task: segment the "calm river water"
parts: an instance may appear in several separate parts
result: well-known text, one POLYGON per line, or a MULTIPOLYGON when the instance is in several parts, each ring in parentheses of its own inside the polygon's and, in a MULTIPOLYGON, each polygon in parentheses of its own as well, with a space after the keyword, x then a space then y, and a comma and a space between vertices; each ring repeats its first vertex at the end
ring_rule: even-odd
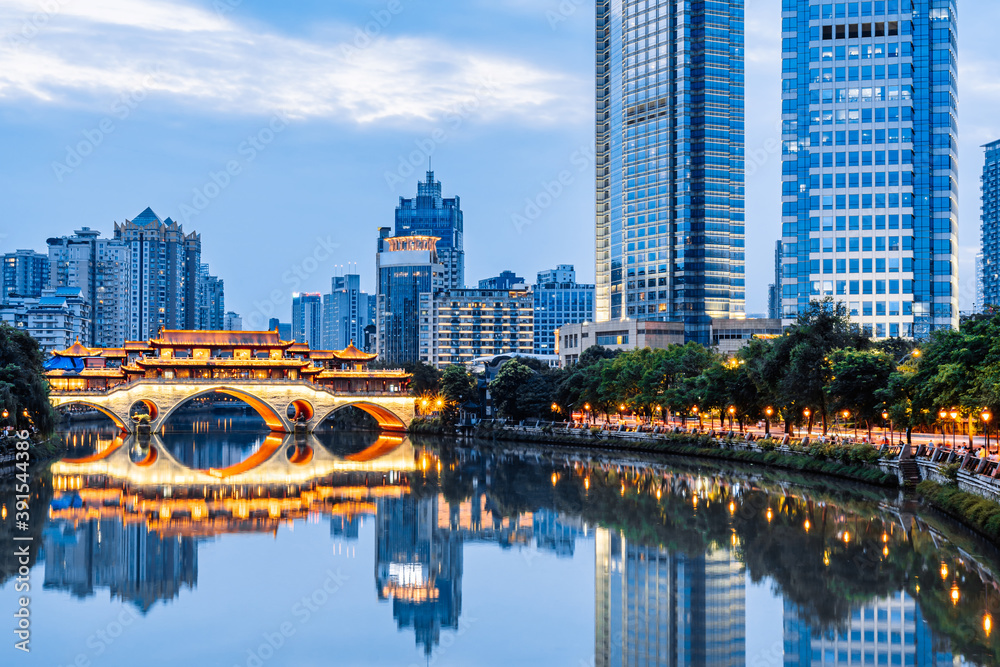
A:
POLYGON ((18 596, 14 533, 8 516, 15 504, 13 480, 1 482, 0 594, 5 622, 0 664, 77 665, 207 665, 257 667, 276 665, 736 665, 802 667, 813 665, 1000 665, 997 553, 958 528, 880 490, 752 468, 735 469, 690 461, 525 445, 469 443, 342 432, 299 438, 233 429, 229 417, 210 416, 143 443, 84 426, 67 433, 70 457, 36 473, 31 506, 31 654, 15 651, 12 632, 18 596))

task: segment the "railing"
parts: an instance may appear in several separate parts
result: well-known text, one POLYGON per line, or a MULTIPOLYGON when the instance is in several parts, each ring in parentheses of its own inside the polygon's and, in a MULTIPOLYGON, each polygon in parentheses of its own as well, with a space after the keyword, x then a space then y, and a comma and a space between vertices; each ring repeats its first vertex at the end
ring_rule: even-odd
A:
POLYGON ((230 385, 253 384, 299 386, 307 387, 336 396, 342 395, 357 396, 376 396, 380 397, 393 396, 406 397, 407 393, 398 391, 336 391, 324 385, 302 379, 298 380, 259 378, 140 378, 126 383, 122 383, 103 390, 96 389, 76 390, 51 390, 50 394, 54 396, 107 396, 120 391, 127 391, 137 386, 144 385, 154 385, 152 386, 197 384, 214 385, 230 385))

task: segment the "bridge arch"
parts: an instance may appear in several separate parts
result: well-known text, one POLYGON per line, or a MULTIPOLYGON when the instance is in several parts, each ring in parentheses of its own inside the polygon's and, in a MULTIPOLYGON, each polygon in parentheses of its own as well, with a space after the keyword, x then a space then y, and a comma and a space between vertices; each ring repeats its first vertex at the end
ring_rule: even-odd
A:
POLYGON ((77 405, 88 407, 94 409, 110 418, 118 428, 127 434, 131 430, 122 417, 117 414, 109 408, 101 405, 97 403, 81 399, 72 399, 61 402, 54 407, 58 410, 62 408, 77 405))
POLYGON ((287 432, 288 428, 285 422, 277 412, 264 400, 246 391, 228 387, 212 387, 186 396, 169 408, 157 423, 161 428, 180 407, 194 399, 214 393, 221 393, 241 400, 248 404, 264 421, 267 426, 274 432, 287 432))
POLYGON ((354 407, 360 409, 374 418, 381 430, 394 431, 405 431, 407 427, 405 422, 391 410, 379 405, 365 401, 352 401, 337 406, 324 415, 317 423, 317 425, 325 421, 338 411, 350 407, 354 407))
POLYGON ((159 408, 151 399, 139 399, 133 403, 129 410, 129 417, 132 418, 135 414, 140 414, 138 410, 140 406, 145 408, 151 421, 155 421, 159 414, 159 408))

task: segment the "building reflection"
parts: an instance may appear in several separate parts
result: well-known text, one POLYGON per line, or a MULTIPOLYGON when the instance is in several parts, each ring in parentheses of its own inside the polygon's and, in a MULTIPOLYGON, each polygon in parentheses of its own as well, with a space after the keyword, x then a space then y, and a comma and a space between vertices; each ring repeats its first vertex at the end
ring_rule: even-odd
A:
POLYGON ((126 524, 117 518, 87 520, 76 525, 63 519, 50 522, 44 533, 45 568, 44 585, 46 589, 66 590, 76 597, 83 598, 93 595, 100 589, 108 589, 111 597, 133 604, 145 614, 159 600, 170 600, 178 596, 182 589, 193 589, 197 581, 197 539, 179 536, 164 536, 139 523, 126 524))
POLYGON ((595 664, 599 667, 698 665, 718 667, 733 667, 745 665, 746 622, 745 615, 746 594, 744 569, 729 549, 721 548, 696 556, 674 553, 662 548, 637 544, 606 528, 598 528, 595 537, 595 664))
POLYGON ((784 607, 784 667, 810 667, 814 665, 900 665, 916 667, 936 667, 957 664, 946 639, 935 638, 915 599, 902 590, 889 597, 878 598, 852 611, 849 623, 839 630, 817 631, 795 605, 786 601, 784 607))

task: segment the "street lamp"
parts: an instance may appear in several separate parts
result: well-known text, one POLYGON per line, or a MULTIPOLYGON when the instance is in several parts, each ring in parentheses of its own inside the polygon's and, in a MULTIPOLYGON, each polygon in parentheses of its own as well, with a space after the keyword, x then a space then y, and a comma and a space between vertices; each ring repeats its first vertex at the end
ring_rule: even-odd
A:
POLYGON ((948 412, 943 409, 939 413, 939 417, 942 422, 942 445, 946 444, 946 436, 945 421, 948 416, 948 412))
POLYGON ((584 407, 585 415, 585 422, 589 424, 590 422, 590 413, 591 407, 589 403, 585 403, 584 407))
POLYGON ((770 421, 774 411, 772 407, 768 406, 765 410, 766 417, 765 424, 765 436, 770 436, 770 421))
POLYGON ((810 417, 811 413, 810 409, 806 408, 803 412, 803 414, 807 421, 807 434, 811 436, 811 422, 810 417))
POLYGON ((733 426, 733 420, 736 410, 734 406, 729 406, 727 410, 727 411, 729 415, 730 426, 730 430, 732 430, 733 426))
MULTIPOLYGON (((889 414, 886 410, 882 412, 883 426, 883 440, 885 440, 886 423, 889 419, 889 414)), ((892 429, 890 423, 890 444, 891 446, 892 429)))
POLYGON ((952 418, 953 422, 953 451, 956 447, 957 420, 959 413, 953 408, 950 413, 950 417, 952 418))
POLYGON ((989 434, 988 430, 989 422, 992 416, 989 409, 984 408, 984 409, 980 416, 984 424, 985 444, 987 454, 991 453, 990 452, 989 439, 989 434))

